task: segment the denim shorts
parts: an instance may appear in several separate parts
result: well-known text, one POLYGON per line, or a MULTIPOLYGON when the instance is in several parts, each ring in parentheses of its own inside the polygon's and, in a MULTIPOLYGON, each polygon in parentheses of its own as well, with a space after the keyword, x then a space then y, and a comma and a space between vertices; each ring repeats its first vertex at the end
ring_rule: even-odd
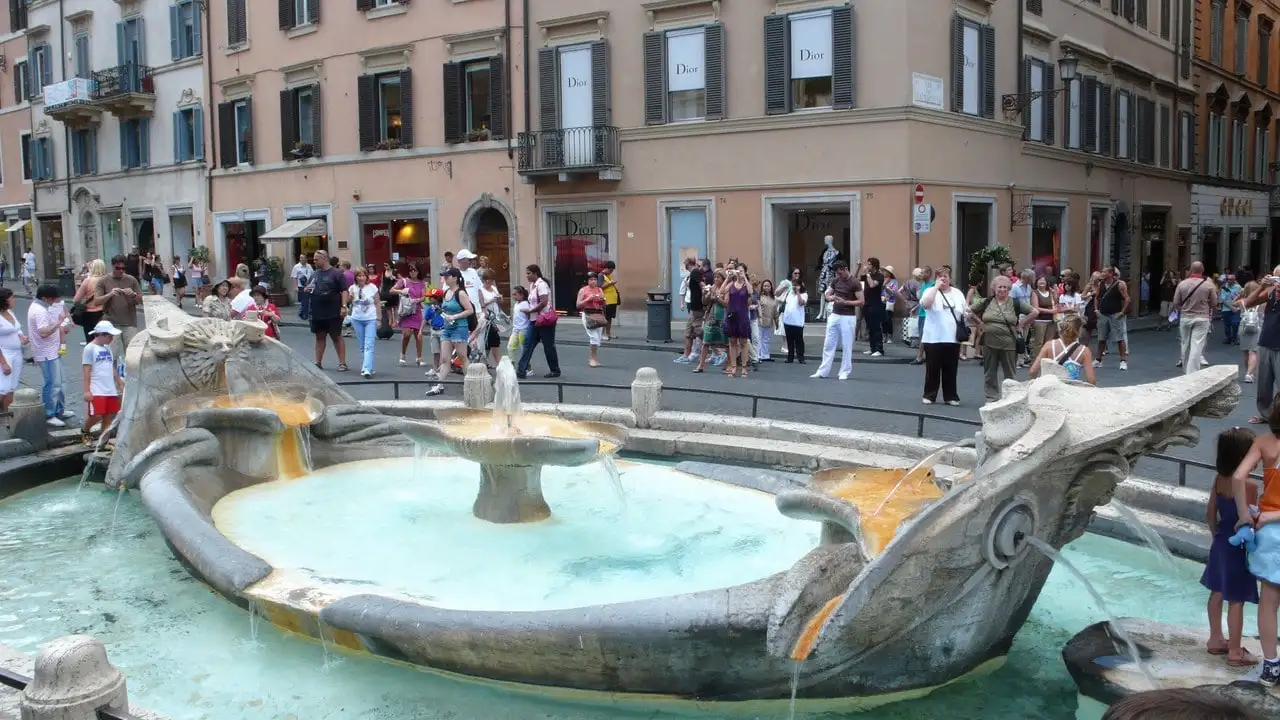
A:
POLYGON ((440 331, 440 337, 442 341, 455 342, 465 342, 469 339, 470 331, 465 323, 460 323, 453 327, 449 327, 446 323, 446 327, 440 331))

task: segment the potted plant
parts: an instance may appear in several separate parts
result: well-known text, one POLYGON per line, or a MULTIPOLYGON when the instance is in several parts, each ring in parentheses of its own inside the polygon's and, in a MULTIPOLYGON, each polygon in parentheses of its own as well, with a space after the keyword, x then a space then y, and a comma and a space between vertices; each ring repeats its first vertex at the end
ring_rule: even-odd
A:
POLYGON ((199 245, 191 248, 188 253, 188 262, 197 262, 207 268, 211 260, 210 252, 208 246, 199 245))
POLYGON ((291 153, 294 158, 299 160, 314 157, 314 145, 310 143, 306 143, 299 141, 294 144, 294 146, 291 153))
POLYGON ((270 301, 278 307, 286 306, 290 304, 289 296, 284 284, 285 271, 284 262, 280 257, 271 256, 267 258, 266 275, 268 286, 268 296, 270 301))
POLYGON ((491 133, 489 129, 485 127, 472 130, 468 133, 467 140, 470 142, 486 141, 491 139, 491 133))
POLYGON ((401 148, 402 146, 399 140, 395 139, 381 140, 375 146, 375 150, 393 150, 401 148))
POLYGON ((979 249, 972 253, 969 260, 969 271, 970 283, 974 285, 974 280, 980 278, 984 283, 992 266, 1009 265, 1014 265, 1015 261, 1009 249, 1005 245, 996 244, 979 249))

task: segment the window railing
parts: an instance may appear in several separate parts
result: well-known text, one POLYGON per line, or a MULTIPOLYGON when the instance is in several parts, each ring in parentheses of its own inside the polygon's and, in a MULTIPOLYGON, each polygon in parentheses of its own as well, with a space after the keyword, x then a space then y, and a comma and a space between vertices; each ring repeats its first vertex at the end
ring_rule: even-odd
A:
POLYGON ((621 147, 617 128, 612 126, 589 126, 581 127, 523 132, 519 134, 519 149, 518 170, 522 173, 557 172, 621 167, 621 147))
POLYGON ((153 67, 132 63, 128 63, 93 73, 93 96, 96 101, 126 94, 154 94, 153 67))

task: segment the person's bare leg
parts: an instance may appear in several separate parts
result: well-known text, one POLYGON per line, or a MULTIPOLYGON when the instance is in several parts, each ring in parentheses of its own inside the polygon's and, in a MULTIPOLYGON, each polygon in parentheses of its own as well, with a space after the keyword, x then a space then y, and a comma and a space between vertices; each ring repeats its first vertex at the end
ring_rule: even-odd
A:
POLYGON ((325 334, 321 333, 315 334, 315 362, 318 367, 322 365, 326 344, 325 341, 325 334))
POLYGON ((417 362, 420 366, 422 364, 423 356, 423 342, 420 329, 413 331, 413 334, 415 342, 415 346, 417 362))
POLYGON ((1264 654, 1264 659, 1275 659, 1279 656, 1277 652, 1277 611, 1280 607, 1280 587, 1264 580, 1261 584, 1261 590, 1257 616, 1257 623, 1260 643, 1264 654))
POLYGON ((598 359, 598 346, 591 345, 593 346, 589 346, 589 366, 594 367, 599 366, 598 359))
POLYGON ((343 366, 346 365, 345 360, 345 342, 340 332, 334 340, 335 350, 337 355, 339 366, 343 366))
POLYGON ((701 346, 698 356, 698 363, 695 369, 695 372, 702 372, 705 368, 708 351, 708 345, 705 341, 701 346))
POLYGON ((450 374, 452 364, 453 350, 453 341, 442 341, 440 353, 440 363, 437 369, 437 375, 438 379, 442 380, 450 374))
POLYGON ((1128 347, 1126 341, 1119 341, 1117 343, 1120 355, 1122 361, 1126 361, 1128 354, 1128 347))
POLYGON ((1252 661, 1256 662, 1255 658, 1248 657, 1247 652, 1243 650, 1242 645, 1244 602, 1233 602, 1227 604, 1227 618, 1228 634, 1227 643, 1228 653, 1227 657, 1229 661, 1236 662, 1252 661))
POLYGON ((1207 646, 1208 652, 1217 653, 1227 650, 1227 643, 1223 634, 1222 623, 1223 595, 1219 592, 1210 592, 1207 604, 1207 612, 1210 634, 1207 646))
POLYGON ((1254 376, 1256 372, 1257 360, 1257 351, 1245 351, 1246 367, 1246 374, 1250 376, 1254 376))
POLYGON ((409 344, 411 330, 405 327, 402 331, 402 338, 400 356, 400 361, 405 362, 408 344, 409 344))

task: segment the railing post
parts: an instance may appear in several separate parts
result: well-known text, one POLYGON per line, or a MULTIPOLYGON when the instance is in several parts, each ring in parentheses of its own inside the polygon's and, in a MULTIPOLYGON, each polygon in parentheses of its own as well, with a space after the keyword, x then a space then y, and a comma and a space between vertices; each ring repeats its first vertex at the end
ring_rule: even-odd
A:
POLYGON ((751 417, 754 419, 758 417, 758 404, 759 398, 754 396, 752 398, 752 404, 751 417))
POLYGON ((650 428, 654 417, 661 409, 661 403, 663 384, 655 368, 643 367, 637 370, 636 376, 631 385, 631 407, 637 428, 650 428))
POLYGON ((1180 462, 1178 463, 1179 469, 1179 486, 1186 487, 1186 463, 1180 462))
POLYGON ((917 414, 917 438, 923 438, 924 434, 925 416, 922 414, 917 414))
POLYGON ((121 672, 109 662, 103 642, 81 634, 56 639, 44 647, 34 664, 33 678, 22 694, 19 702, 23 720, 97 720, 99 707, 128 712, 128 703, 125 678, 121 672))
POLYGON ((556 383, 557 395, 557 404, 564 404, 564 387, 563 383, 558 382, 556 383))
POLYGON ((393 400, 400 400, 400 385, 399 381, 393 381, 393 400))

